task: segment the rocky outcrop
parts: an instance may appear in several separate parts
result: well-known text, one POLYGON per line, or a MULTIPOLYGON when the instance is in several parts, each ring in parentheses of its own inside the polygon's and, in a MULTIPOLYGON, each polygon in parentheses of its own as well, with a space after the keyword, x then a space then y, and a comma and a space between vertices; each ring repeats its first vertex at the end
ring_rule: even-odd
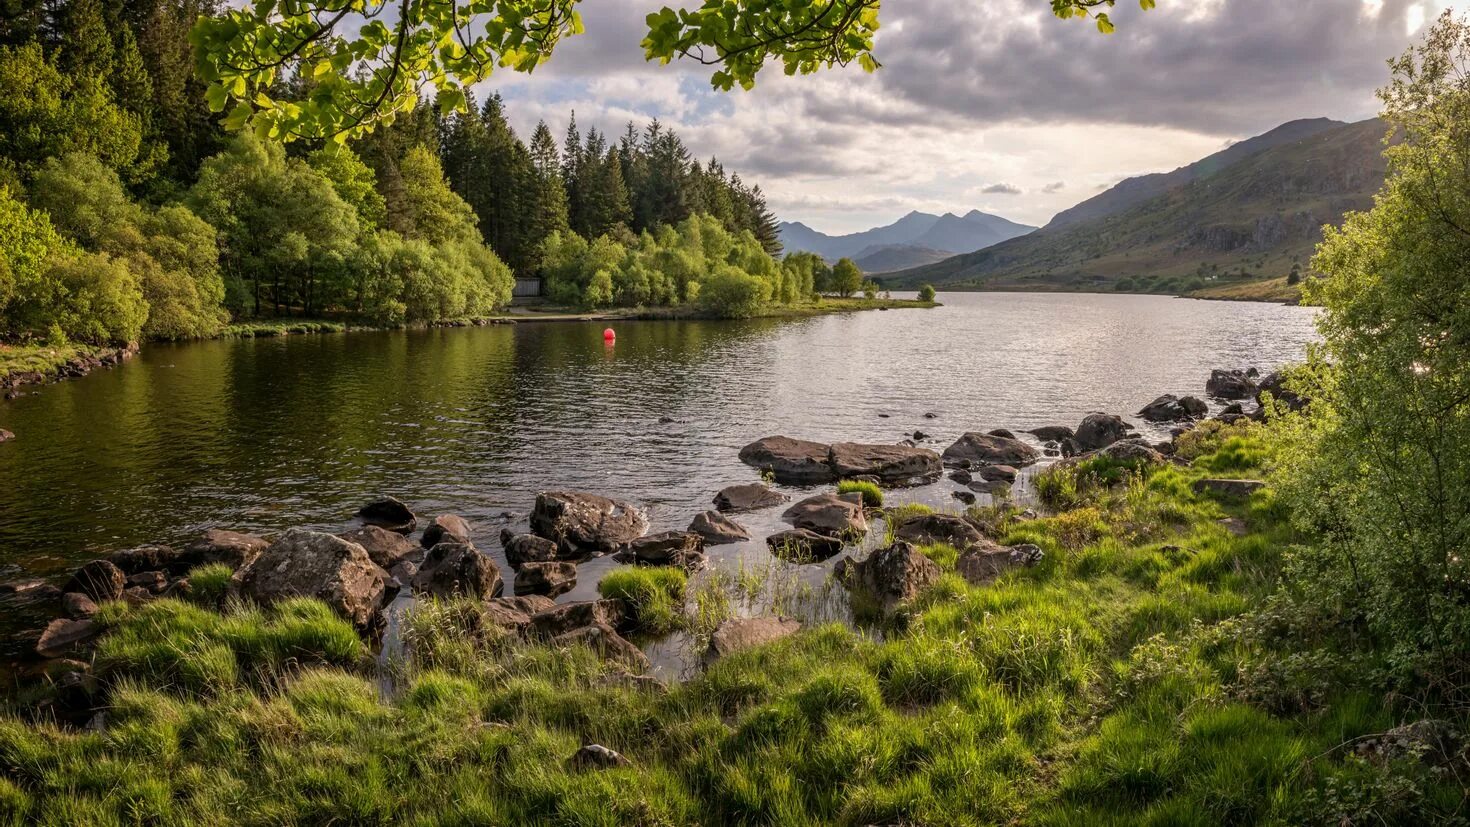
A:
POLYGON ((357 518, 366 525, 373 525, 405 535, 412 533, 417 524, 416 515, 401 501, 391 496, 387 496, 369 503, 360 508, 356 514, 357 518))
POLYGON ((939 455, 929 450, 910 446, 849 443, 837 443, 830 447, 829 463, 835 476, 840 479, 863 477, 872 477, 884 484, 898 484, 936 479, 943 472, 939 455))
POLYGON ((1044 558, 1043 550, 1036 545, 1026 544, 1012 547, 999 547, 991 545, 971 549, 962 553, 956 561, 956 571, 970 583, 976 585, 989 584, 1010 570, 1034 566, 1044 558))
POLYGON ((772 553, 781 559, 796 563, 810 563, 824 561, 840 553, 845 545, 843 538, 818 533, 810 530, 797 528, 772 534, 765 539, 772 553))
POLYGON ((514 580, 514 591, 517 596, 538 595, 553 598, 569 591, 575 586, 577 578, 577 566, 568 562, 537 562, 524 564, 517 573, 514 580))
POLYGON ((712 502, 719 512, 734 513, 747 512, 781 505, 788 500, 787 496, 760 483, 728 486, 716 494, 712 502))
POLYGON ((436 517, 425 530, 421 539, 422 548, 431 549, 442 542, 451 542, 467 545, 473 545, 470 526, 466 520, 454 514, 443 514, 436 517))
POLYGON ((292 597, 315 597, 326 603, 340 614, 360 627, 366 627, 379 607, 385 594, 388 574, 371 561, 363 547, 330 534, 292 528, 278 539, 245 568, 237 572, 231 584, 232 591, 261 604, 268 604, 292 597))
POLYGON ((1231 400, 1253 398, 1256 394, 1257 386, 1247 371, 1237 370, 1225 370, 1217 369, 1212 371, 1206 385, 1206 394, 1219 399, 1231 400))
POLYGON ((990 544, 977 527, 962 517, 946 514, 936 513, 915 517, 904 522, 894 530, 895 538, 919 545, 927 545, 941 543, 962 551, 968 548, 990 544))
POLYGON ((1230 479, 1199 479, 1192 484, 1192 490, 1196 493, 1213 495, 1217 497, 1243 499, 1248 497, 1256 491, 1265 487, 1266 482, 1258 480, 1230 479))
POLYGON ((702 537, 706 545, 721 545, 751 540, 751 536, 745 528, 717 511, 707 511, 695 516, 687 530, 702 537))
POLYGON ((829 463, 830 447, 826 444, 794 439, 783 436, 771 436, 763 438, 744 447, 739 454, 740 461, 773 475, 777 481, 793 484, 816 484, 834 481, 836 476, 829 463))
POLYGON ((127 586, 126 577, 120 568, 108 560, 95 560, 81 566, 62 588, 63 592, 83 594, 97 603, 101 603, 120 599, 127 586))
POLYGON ((739 651, 772 642, 790 636, 800 630, 802 625, 798 620, 782 617, 757 617, 753 618, 738 618, 727 620, 720 624, 712 634, 706 657, 712 659, 724 657, 739 651))
POLYGON ((1005 465, 1017 468, 1028 466, 1039 460, 1042 453, 1030 445, 1017 439, 972 432, 968 432, 943 452, 943 462, 954 464, 968 462, 974 465, 1005 465))
POLYGON ((865 534, 868 527, 860 497, 853 499, 834 494, 820 494, 801 500, 783 512, 782 518, 798 529, 805 529, 828 536, 849 538, 865 534))
POLYGON ((559 554, 559 548, 555 542, 532 534, 516 534, 509 529, 503 529, 500 538, 507 561, 513 568, 518 568, 528 563, 555 561, 559 554))
POLYGON ((269 541, 255 535, 220 529, 208 529, 201 537, 185 546, 183 556, 189 567, 214 563, 223 563, 237 570, 250 563, 270 546, 269 541))
POLYGON ((1166 394, 1159 397, 1139 411, 1138 415, 1151 422, 1170 422, 1185 421, 1204 417, 1208 412, 1208 406, 1204 401, 1192 396, 1178 397, 1171 394, 1166 394))
POLYGON ((539 494, 531 518, 531 530, 537 535, 557 543, 563 557, 575 557, 598 553, 608 553, 644 534, 648 528, 648 520, 641 510, 627 502, 581 492, 554 491, 539 494))
POLYGON ((900 541, 877 551, 863 561, 843 560, 834 574, 851 589, 862 592, 874 599, 885 614, 890 613, 900 605, 913 599, 926 587, 938 580, 943 573, 938 566, 909 543, 900 541))
POLYGON ((422 557, 424 549, 401 534, 375 526, 369 525, 337 535, 343 539, 362 546, 374 563, 386 570, 391 570, 401 561, 405 559, 416 561, 422 557))
POLYGON ((1076 430, 1073 440, 1078 450, 1082 452, 1098 450, 1130 436, 1133 429, 1131 425, 1118 416, 1100 413, 1091 413, 1086 416, 1076 430))
POLYGON ((444 599, 461 596, 481 600, 498 595, 504 585, 498 566, 487 556, 468 544, 447 542, 430 549, 410 582, 414 592, 444 599))

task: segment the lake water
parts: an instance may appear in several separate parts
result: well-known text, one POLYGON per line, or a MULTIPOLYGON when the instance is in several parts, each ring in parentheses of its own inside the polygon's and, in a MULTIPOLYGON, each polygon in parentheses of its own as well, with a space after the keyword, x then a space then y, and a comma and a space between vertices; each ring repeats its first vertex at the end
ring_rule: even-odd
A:
MULTIPOLYGON (((565 487, 626 498, 649 507, 654 530, 684 528, 722 486, 758 479, 736 456, 741 446, 770 433, 826 441, 896 442, 921 429, 938 451, 965 431, 1076 423, 1091 410, 1130 414, 1161 393, 1201 393, 1210 368, 1257 366, 1264 371, 1299 358, 1314 334, 1309 308, 1126 295, 977 293, 941 295, 941 309, 856 313, 795 320, 619 322, 615 346, 604 345, 601 323, 530 323, 513 326, 317 335, 150 346, 126 366, 36 390, 0 406, 0 425, 18 436, 0 447, 0 579, 55 576, 105 551, 144 543, 183 541, 208 526, 270 533, 294 526, 345 529, 358 506, 379 494, 394 494, 423 515, 456 512, 475 524, 480 546, 498 557, 501 525, 523 521, 538 491, 565 487)), ((943 502, 955 486, 945 482, 903 496, 943 502)), ((779 509, 743 521, 756 531, 776 528, 779 509)), ((591 596, 599 560, 568 599, 591 596)), ((729 553, 765 556, 758 542, 729 553)))

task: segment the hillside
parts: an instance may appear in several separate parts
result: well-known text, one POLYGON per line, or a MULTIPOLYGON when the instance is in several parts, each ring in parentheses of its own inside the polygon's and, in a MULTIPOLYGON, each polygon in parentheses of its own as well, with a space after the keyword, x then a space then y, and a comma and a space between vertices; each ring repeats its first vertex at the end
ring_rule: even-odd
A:
POLYGON ((1294 267, 1305 268, 1325 224, 1339 222, 1344 212, 1369 208, 1386 172, 1381 153, 1385 126, 1377 119, 1329 128, 1301 139, 1263 149, 1214 172, 1197 177, 1118 212, 1057 226, 1055 221, 1042 230, 972 253, 892 274, 881 280, 888 287, 912 287, 926 282, 953 288, 1095 290, 1183 293, 1209 287, 1284 277, 1294 267))
POLYGON ((882 274, 938 262, 951 257, 954 253, 914 244, 872 246, 859 252, 854 261, 863 272, 870 274, 882 274))
MULTIPOLYGON (((889 247, 906 247, 925 248, 950 255, 971 252, 1032 231, 1037 228, 972 209, 963 216, 947 213, 942 216, 913 211, 891 224, 851 234, 836 236, 824 234, 798 222, 782 222, 778 228, 782 244, 788 252, 803 251, 813 252, 831 261, 844 257, 858 258, 873 255, 889 247)), ((927 263, 924 259, 896 250, 889 257, 895 264, 889 269, 927 263)))

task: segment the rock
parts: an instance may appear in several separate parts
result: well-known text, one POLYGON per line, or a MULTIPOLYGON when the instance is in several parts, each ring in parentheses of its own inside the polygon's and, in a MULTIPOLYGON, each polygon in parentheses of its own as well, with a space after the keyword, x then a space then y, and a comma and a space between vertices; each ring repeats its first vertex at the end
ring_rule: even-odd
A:
POLYGON ((974 493, 967 491, 952 491, 951 493, 953 498, 966 505, 972 505, 976 503, 977 499, 974 493))
POLYGON ((1291 411, 1300 411, 1309 403, 1308 399, 1285 387, 1286 378, 1282 372, 1278 371, 1269 374, 1259 381, 1255 395, 1255 399, 1258 404, 1263 404, 1267 393, 1276 401, 1284 404, 1291 411))
POLYGON ((768 643, 790 636, 800 630, 802 625, 798 620, 782 617, 731 618, 720 624, 711 636, 707 657, 712 658, 724 657, 739 651, 768 643))
POLYGON ((121 599, 130 606, 135 607, 140 606, 151 601, 154 595, 150 590, 145 587, 139 586, 125 588, 121 599))
POLYGON ((1003 480, 978 480, 971 483, 967 486, 972 492, 983 493, 992 496, 1002 496, 1008 493, 1011 487, 1011 483, 1008 483, 1003 480))
POLYGON ((927 449, 897 445, 882 445, 851 443, 838 443, 830 446, 830 467, 839 480, 871 475, 883 483, 895 483, 936 478, 943 472, 939 455, 927 449))
POLYGON ((968 470, 960 469, 951 472, 949 476, 952 481, 966 485, 973 481, 973 476, 968 470))
POLYGON ((530 534, 517 535, 509 529, 503 529, 501 533, 501 541, 508 563, 514 568, 518 568, 528 563, 555 561, 560 553, 557 544, 550 540, 530 534))
POLYGON ((1217 369, 1212 371, 1206 385, 1206 391, 1207 395, 1221 399, 1246 399, 1255 396, 1258 387, 1245 372, 1240 370, 1223 370, 1217 369))
POLYGON ((1238 537, 1247 535, 1249 531, 1248 527, 1244 520, 1236 517, 1227 517, 1216 521, 1219 525, 1232 535, 1238 537))
MULTIPOLYGON (((15 439, 15 435, 14 433, 4 429, 0 429, 0 443, 6 442, 15 439)), ((7 398, 12 398, 14 397, 7 396, 7 398)))
POLYGON ((231 590, 258 603, 267 604, 298 596, 315 597, 325 602, 344 617, 360 627, 366 627, 381 604, 386 588, 387 574, 371 560, 361 546, 326 533, 293 529, 286 532, 245 568, 237 572, 231 584, 231 590))
POLYGON ((724 488, 712 499, 717 511, 729 513, 747 512, 776 506, 784 503, 789 499, 786 495, 776 491, 760 483, 735 485, 724 488))
POLYGON ((597 744, 588 744, 580 748, 567 762, 569 768, 580 771, 594 769, 605 769, 630 766, 631 762, 619 753, 615 751, 597 744))
POLYGON ((600 623, 612 628, 624 628, 629 620, 630 614, 625 602, 615 598, 558 605, 532 614, 528 632, 538 637, 553 638, 566 634, 574 630, 600 623))
POLYGON ((1192 484, 1192 488, 1195 493, 1208 494, 1226 498, 1246 498, 1256 491, 1265 487, 1266 482, 1258 480, 1217 479, 1199 479, 1192 484))
POLYGON ((405 535, 412 533, 417 524, 416 515, 401 501, 391 496, 387 496, 381 499, 371 502, 360 508, 356 514, 357 518, 365 524, 376 526, 405 535))
POLYGON ((1066 440, 1074 438, 1075 434, 1072 428, 1064 426, 1044 426, 1029 430, 1028 432, 1044 442, 1055 442, 1060 443, 1066 440))
POLYGON ((62 596, 62 609, 67 616, 73 619, 85 619, 90 617, 98 611, 98 606, 92 599, 83 593, 71 592, 62 596))
POLYGON ((783 512, 782 518, 798 529, 805 529, 830 536, 848 538, 865 534, 868 527, 862 504, 834 494, 820 494, 801 500, 783 512))
POLYGON ((173 581, 160 593, 160 597, 168 598, 183 599, 190 597, 193 593, 193 589, 192 584, 186 576, 173 581))
POLYGON ((938 414, 931 412, 926 412, 923 416, 923 418, 932 420, 938 418, 938 414))
POLYGON ((1171 394, 1166 394, 1159 397, 1139 411, 1138 415, 1151 422, 1175 422, 1198 418, 1208 412, 1208 407, 1204 402, 1194 397, 1186 397, 1182 399, 1171 394))
MULTIPOLYGON (((1098 450, 1129 436, 1133 427, 1116 415, 1097 413, 1087 415, 1077 429, 1073 439, 1077 448, 1082 452, 1098 450)), ((1065 449, 1066 444, 1064 441, 1064 455, 1070 456, 1065 449)))
POLYGON ((532 532, 557 544, 563 556, 572 557, 588 555, 597 552, 608 553, 644 534, 648 527, 648 521, 642 511, 629 503, 592 494, 577 492, 554 491, 539 494, 530 521, 532 532))
POLYGON ((59 618, 50 622, 42 633, 35 647, 37 653, 44 657, 58 657, 77 647, 90 641, 101 633, 102 627, 89 619, 76 620, 59 618))
POLYGON ((61 589, 42 580, 34 579, 24 581, 0 584, 0 596, 10 601, 28 604, 36 604, 54 601, 61 597, 63 593, 61 589))
POLYGON ((1011 547, 991 547, 970 549, 961 554, 956 561, 956 571, 970 583, 976 585, 984 585, 992 582, 1010 570, 1034 566, 1042 560, 1045 554, 1040 547, 1028 544, 1011 547))
POLYGON ((126 583, 128 588, 143 588, 154 594, 161 592, 168 584, 167 576, 161 570, 151 572, 143 572, 128 577, 126 583))
POLYGON ((670 531, 638 538, 629 544, 628 549, 635 562, 645 565, 664 565, 679 566, 690 570, 697 569, 703 562, 703 538, 698 533, 670 531))
POLYGON ((190 567, 212 563, 223 563, 237 570, 246 566, 271 545, 265 540, 257 536, 228 530, 209 529, 202 536, 185 547, 183 557, 190 567))
POLYGON ((777 481, 795 484, 819 484, 833 481, 836 477, 829 463, 830 449, 826 444, 794 439, 783 436, 772 436, 763 438, 744 447, 738 455, 742 462, 774 475, 777 481))
POLYGON ((120 599, 126 587, 126 579, 123 572, 112 562, 105 560, 94 560, 80 567, 63 588, 63 592, 75 592, 83 594, 98 603, 120 599))
POLYGON ((1193 420, 1205 417, 1208 413, 1208 405, 1205 401, 1193 396, 1184 396, 1179 399, 1179 403, 1193 420))
POLYGON ((609 625, 602 623, 595 623, 552 638, 552 643, 561 647, 580 646, 587 646, 593 649, 602 659, 621 663, 639 673, 646 672, 650 665, 646 657, 640 649, 622 637, 609 625))
POLYGON ((551 598, 541 595, 519 595, 521 596, 493 598, 485 602, 486 613, 490 620, 500 626, 518 631, 525 631, 530 625, 531 617, 535 614, 555 608, 555 603, 551 598))
POLYGON ((706 545, 721 545, 751 540, 751 536, 745 528, 717 511, 707 511, 695 516, 687 530, 702 537, 706 545))
POLYGON ((911 436, 911 439, 916 442, 923 441, 929 439, 929 435, 921 430, 915 430, 911 436))
POLYGON ((442 542, 450 542, 473 546, 469 524, 461 517, 451 514, 438 515, 434 520, 425 530, 421 539, 422 548, 431 549, 442 542))
POLYGON ((1244 415, 1245 412, 1241 403, 1235 402, 1228 405, 1221 410, 1220 415, 1222 417, 1229 415, 1244 415))
POLYGON ((417 559, 423 549, 403 535, 377 526, 369 525, 337 535, 343 539, 362 546, 372 561, 384 569, 391 570, 401 561, 407 558, 417 559))
POLYGON ((140 547, 115 551, 109 554, 106 559, 118 567, 127 576, 151 571, 165 571, 175 574, 185 574, 190 567, 181 552, 170 547, 161 545, 148 545, 140 547))
POLYGON ((905 522, 893 531, 894 537, 917 545, 928 545, 938 543, 947 544, 960 551, 976 546, 991 545, 978 527, 961 517, 949 514, 935 513, 916 517, 905 522))
POLYGON ((1000 481, 1009 484, 1014 483, 1018 473, 1016 468, 1006 465, 981 466, 976 473, 981 479, 990 482, 1000 481))
POLYGON ((845 544, 842 538, 817 533, 806 529, 792 529, 767 536, 766 542, 773 554, 784 560, 797 563, 810 563, 824 561, 841 552, 845 544))
POLYGON ((445 599, 461 596, 482 600, 496 596, 501 591, 503 584, 498 566, 487 556, 468 544, 445 542, 430 549, 412 579, 411 586, 415 592, 445 599))
POLYGON ((1157 464, 1164 462, 1164 457, 1159 451, 1140 438, 1129 438, 1114 443, 1094 453, 1097 456, 1105 456, 1117 461, 1138 463, 1157 464))
POLYGON ((1002 428, 998 428, 987 432, 988 435, 1007 439, 1017 439, 1016 435, 1008 429, 1002 428))
POLYGON ((1375 764, 1382 765, 1408 758, 1431 767, 1448 768, 1453 764, 1463 764, 1465 753, 1463 747, 1465 736, 1450 720, 1423 719, 1396 727, 1376 736, 1366 739, 1354 746, 1353 751, 1359 756, 1375 764))
POLYGON ((943 452, 943 462, 952 464, 966 459, 977 465, 1006 465, 1019 468, 1035 463, 1040 457, 1040 452, 1030 445, 1013 438, 968 432, 943 452))
POLYGON ((916 597, 921 590, 939 579, 942 573, 938 566, 909 543, 900 541, 873 553, 863 561, 844 560, 836 574, 850 588, 863 591, 877 600, 884 613, 890 613, 899 605, 916 597))
POLYGON ((514 580, 514 591, 517 596, 530 595, 540 595, 552 598, 570 591, 575 585, 577 577, 577 568, 575 564, 567 562, 537 562, 524 564, 517 573, 514 580))

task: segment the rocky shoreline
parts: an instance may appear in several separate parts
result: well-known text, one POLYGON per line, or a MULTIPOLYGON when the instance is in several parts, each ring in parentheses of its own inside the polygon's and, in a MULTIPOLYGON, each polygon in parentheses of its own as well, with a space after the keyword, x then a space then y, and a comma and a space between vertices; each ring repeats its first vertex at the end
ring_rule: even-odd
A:
POLYGON ((80 354, 67 360, 51 371, 19 371, 0 375, 0 394, 6 399, 12 399, 20 394, 19 389, 26 386, 41 385, 85 376, 97 369, 115 367, 137 355, 140 347, 136 342, 120 347, 100 348, 90 353, 80 354))

